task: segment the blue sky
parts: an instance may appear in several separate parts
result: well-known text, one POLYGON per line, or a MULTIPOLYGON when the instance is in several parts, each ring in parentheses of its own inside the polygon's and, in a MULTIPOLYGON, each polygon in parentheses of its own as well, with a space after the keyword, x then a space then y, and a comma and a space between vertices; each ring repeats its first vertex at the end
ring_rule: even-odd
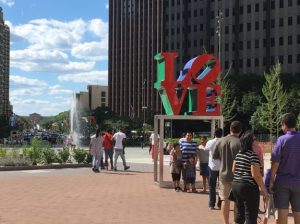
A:
POLYGON ((88 84, 92 84, 107 85, 108 68, 108 0, 0 0, 0 6, 2 7, 6 24, 10 26, 11 36, 10 67, 10 100, 14 108, 14 112, 19 115, 27 115, 34 112, 39 113, 45 116, 51 115, 55 115, 63 111, 69 110, 73 92, 86 91, 88 84))

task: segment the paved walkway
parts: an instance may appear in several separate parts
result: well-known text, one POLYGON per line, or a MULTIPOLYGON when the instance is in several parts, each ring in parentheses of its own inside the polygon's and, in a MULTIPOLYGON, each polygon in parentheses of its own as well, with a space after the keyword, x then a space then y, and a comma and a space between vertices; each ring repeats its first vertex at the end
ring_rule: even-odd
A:
MULTIPOLYGON (((143 163, 130 163, 131 170, 127 172, 122 171, 116 172, 108 171, 104 171, 100 173, 93 173, 90 168, 65 169, 61 170, 44 170, 14 171, 0 172, 0 224, 81 224, 85 223, 90 224, 148 224, 152 224, 156 223, 165 224, 184 223, 197 224, 201 223, 218 224, 223 223, 220 211, 216 210, 210 211, 207 206, 208 200, 208 194, 192 194, 179 192, 175 192, 170 189, 160 189, 153 181, 152 165, 143 163)), ((231 221, 233 218, 233 212, 231 212, 231 221)))

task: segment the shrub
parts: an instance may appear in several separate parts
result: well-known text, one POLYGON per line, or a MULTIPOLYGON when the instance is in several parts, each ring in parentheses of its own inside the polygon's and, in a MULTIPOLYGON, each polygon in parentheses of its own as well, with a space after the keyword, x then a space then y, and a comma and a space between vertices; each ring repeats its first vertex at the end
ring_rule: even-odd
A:
POLYGON ((47 148, 43 150, 42 153, 43 160, 46 164, 50 164, 57 161, 57 157, 55 152, 54 150, 50 148, 47 148))
POLYGON ((43 153, 42 154, 43 148, 48 148, 51 146, 48 144, 46 144, 41 140, 36 137, 35 136, 32 140, 32 144, 31 147, 25 147, 23 150, 23 154, 27 157, 28 157, 32 160, 33 164, 34 165, 35 165, 40 162, 41 162, 42 157, 43 153))
POLYGON ((92 163, 93 157, 91 154, 87 153, 86 159, 85 162, 89 164, 92 163))
POLYGON ((0 158, 4 158, 6 155, 6 149, 0 148, 0 158))
POLYGON ((78 149, 74 150, 74 157, 75 161, 79 163, 83 163, 84 162, 86 158, 88 153, 87 154, 86 150, 82 149, 78 149))
POLYGON ((24 158, 15 158, 7 157, 5 158, 0 158, 0 166, 28 166, 32 165, 32 161, 30 159, 24 158))
POLYGON ((67 163, 66 162, 69 158, 70 154, 69 150, 66 148, 64 148, 58 152, 58 157, 63 163, 67 163))
POLYGON ((16 149, 13 149, 11 150, 6 153, 6 157, 16 158, 20 158, 20 150, 16 149))

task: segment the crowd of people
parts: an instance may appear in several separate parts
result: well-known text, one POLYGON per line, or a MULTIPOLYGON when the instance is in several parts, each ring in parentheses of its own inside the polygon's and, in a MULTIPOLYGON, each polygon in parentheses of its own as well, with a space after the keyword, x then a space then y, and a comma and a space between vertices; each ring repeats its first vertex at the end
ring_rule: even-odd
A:
POLYGON ((196 166, 198 160, 200 164, 200 173, 203 183, 203 192, 207 192, 207 182, 208 184, 209 197, 208 206, 212 211, 217 206, 221 211, 224 223, 229 224, 230 202, 234 202, 235 223, 240 224, 257 224, 260 200, 260 195, 262 195, 265 209, 265 214, 263 220, 261 220, 264 224, 268 223, 268 219, 273 215, 277 224, 287 224, 290 204, 296 224, 300 224, 300 165, 299 161, 300 155, 300 133, 296 131, 296 116, 290 112, 281 116, 280 121, 284 135, 278 138, 275 146, 272 151, 271 160, 271 168, 264 173, 264 163, 263 152, 259 146, 254 134, 250 131, 242 132, 242 124, 238 121, 233 121, 230 126, 230 134, 226 136, 222 137, 223 130, 219 128, 215 130, 215 137, 209 141, 204 137, 200 139, 200 144, 194 141, 191 131, 186 132, 184 137, 180 139, 178 144, 174 144, 170 153, 171 160, 170 165, 170 170, 172 177, 174 190, 177 192, 181 191, 191 193, 198 193, 195 186, 196 174, 196 166), (219 191, 217 199, 216 188, 218 182, 219 184, 219 191), (180 186, 181 175, 183 182, 183 190, 180 186))
POLYGON ((117 161, 119 156, 121 157, 125 171, 126 170, 130 169, 130 166, 127 166, 125 156, 125 146, 126 134, 121 130, 112 135, 111 131, 109 130, 103 134, 98 128, 96 134, 91 137, 91 141, 89 145, 89 153, 93 156, 92 165, 92 170, 95 172, 100 172, 100 168, 109 170, 108 158, 110 161, 110 169, 114 171, 118 171, 117 165, 117 161), (104 150, 105 159, 103 162, 103 151, 104 150), (114 154, 114 160, 112 159, 114 154))

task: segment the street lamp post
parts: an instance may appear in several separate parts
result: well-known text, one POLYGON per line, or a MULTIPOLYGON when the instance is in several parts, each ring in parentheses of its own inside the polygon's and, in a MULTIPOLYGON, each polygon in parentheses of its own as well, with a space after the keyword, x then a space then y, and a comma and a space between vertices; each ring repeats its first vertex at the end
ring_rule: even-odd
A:
POLYGON ((142 89, 142 104, 143 120, 143 138, 142 149, 145 144, 145 128, 146 122, 145 124, 146 120, 146 111, 145 111, 147 108, 146 104, 145 106, 146 100, 145 95, 146 79, 143 80, 142 89))
MULTIPOLYGON (((221 56, 221 34, 222 28, 221 30, 222 25, 221 27, 222 23, 221 25, 223 18, 223 14, 221 10, 218 10, 218 15, 216 16, 217 24, 216 34, 218 35, 218 56, 221 67, 222 67, 221 56)), ((221 73, 223 72, 220 72, 219 76, 218 74, 218 77, 217 81, 218 85, 221 85, 221 73)), ((221 122, 220 119, 218 122, 218 126, 221 127, 222 125, 221 126, 221 122)), ((221 110, 222 112, 222 108, 221 106, 221 110)))

